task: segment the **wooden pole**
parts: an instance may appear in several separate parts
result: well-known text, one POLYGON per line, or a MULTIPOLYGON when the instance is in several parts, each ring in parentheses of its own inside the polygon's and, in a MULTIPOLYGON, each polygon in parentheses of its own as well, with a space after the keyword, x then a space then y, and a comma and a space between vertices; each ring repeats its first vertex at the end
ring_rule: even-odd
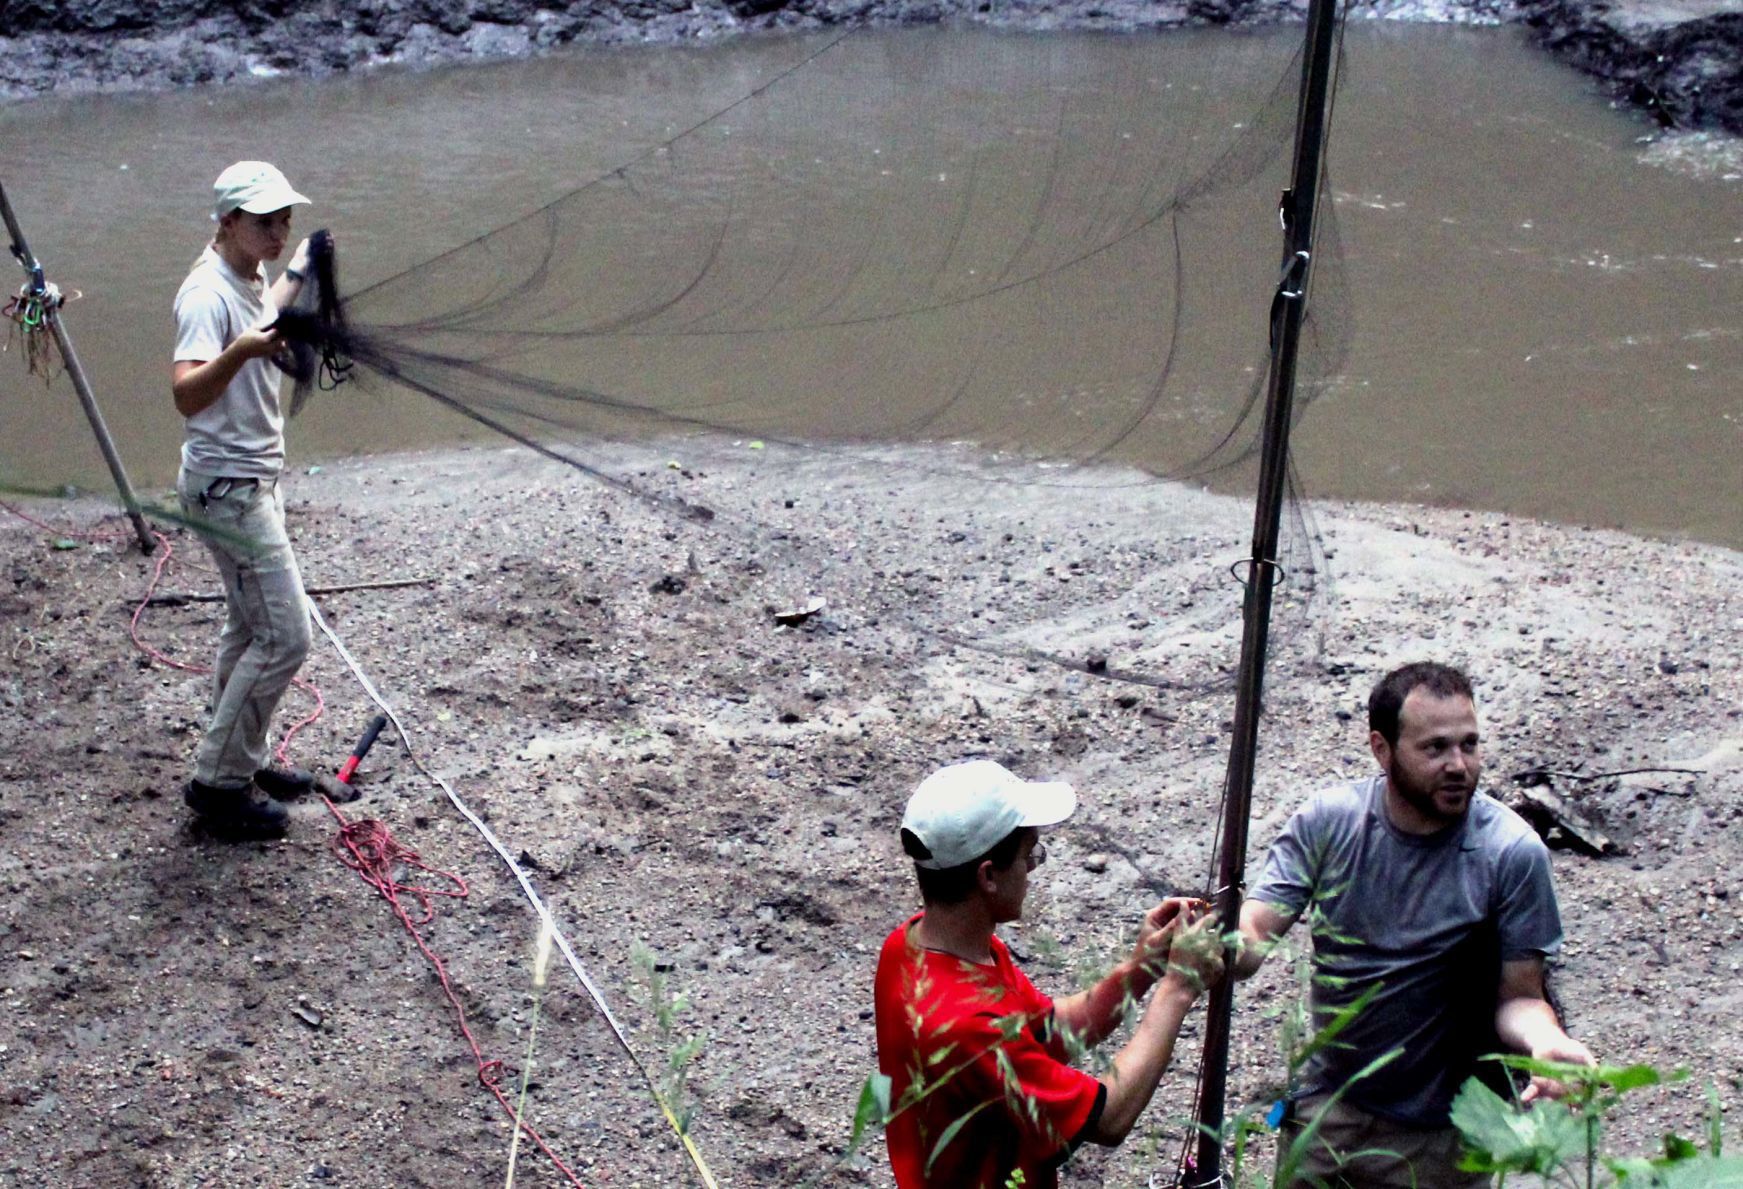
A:
MULTIPOLYGON (((110 470, 143 552, 150 555, 154 550, 155 541, 144 519, 122 462, 60 314, 59 301, 44 301, 44 322, 50 329, 103 456, 110 470)), ((39 297, 48 292, 43 269, 29 249, 4 189, 0 183, 0 213, 11 238, 10 251, 28 274, 27 292, 39 297)))

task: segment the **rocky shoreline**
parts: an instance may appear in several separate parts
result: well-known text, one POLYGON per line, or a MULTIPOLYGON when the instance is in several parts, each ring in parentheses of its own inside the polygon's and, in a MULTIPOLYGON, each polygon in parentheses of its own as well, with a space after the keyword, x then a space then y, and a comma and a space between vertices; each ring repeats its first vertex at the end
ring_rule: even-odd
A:
MULTIPOLYGON (((529 56, 571 44, 676 43, 761 31, 802 29, 856 23, 887 25, 961 21, 1009 28, 1130 30, 1211 24, 1253 25, 1300 19, 1305 0, 575 0, 474 0, 458 5, 432 0, 308 0, 239 5, 210 0, 17 0, 0 8, 0 98, 193 86, 255 77, 320 76, 389 63, 420 65, 529 56)), ((1355 18, 1527 25, 1537 43, 1562 60, 1604 80, 1617 99, 1637 106, 1664 127, 1743 132, 1743 0, 1354 0, 1355 18)))

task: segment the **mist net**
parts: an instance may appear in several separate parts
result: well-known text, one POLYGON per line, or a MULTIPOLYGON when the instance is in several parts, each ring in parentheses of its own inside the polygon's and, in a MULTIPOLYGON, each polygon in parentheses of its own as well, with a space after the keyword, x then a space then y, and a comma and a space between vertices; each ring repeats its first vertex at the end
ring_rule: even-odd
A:
MULTIPOLYGON (((1182 478, 1250 491, 1270 362, 1271 306, 1282 277, 1277 197, 1287 187, 1300 78, 1298 29, 1106 36, 980 34, 970 41, 913 29, 794 37, 785 67, 747 81, 742 97, 537 209, 404 273, 346 294, 327 259, 288 328, 338 371, 403 387, 689 521, 697 533, 742 532, 803 546, 753 523, 726 524, 649 478, 615 472, 602 441, 629 436, 711 433, 863 458, 889 468, 957 466, 973 482, 1051 487, 1090 510, 1139 484, 1182 478), (895 441, 968 442, 974 451, 905 452, 871 448, 895 441)), ((1350 325, 1334 211, 1324 179, 1295 411, 1301 417, 1341 364, 1350 325)), ((1133 666, 1041 650, 1019 630, 968 637, 916 615, 902 625, 954 647, 1028 656, 1097 678, 1196 691, 1232 685, 1235 657, 1208 673, 1150 653, 1133 666)), ((1311 636, 1321 554, 1303 501, 1290 499, 1275 638, 1311 636)), ((1141 870, 1141 841, 1080 825, 1141 870)), ((1205 584, 1230 585, 1229 556, 1204 559, 1205 584)), ((821 548, 805 562, 824 587, 831 561, 821 548)), ((306 357, 298 397, 320 382, 306 357)), ((352 400, 348 384, 315 399, 352 400)))
MULTIPOLYGON (((595 476, 698 520, 710 513, 609 472, 601 438, 703 431, 851 453, 864 444, 920 440, 974 443, 976 480, 1073 487, 1079 467, 1098 466, 1093 499, 1111 498, 1104 468, 1115 464, 1136 483, 1187 477, 1243 490, 1256 448, 1269 359, 1267 310, 1279 280, 1278 194, 1287 186, 1300 69, 1298 29, 1121 35, 979 34, 968 44, 932 29, 796 36, 786 65, 747 82, 741 97, 601 176, 581 177, 558 199, 410 270, 352 293, 337 292, 330 268, 290 330, 360 376, 388 380, 595 476)), ((1323 201, 1296 415, 1337 369, 1348 334, 1334 211, 1323 201)), ((1310 589, 1313 538, 1293 501, 1292 596, 1310 589)))

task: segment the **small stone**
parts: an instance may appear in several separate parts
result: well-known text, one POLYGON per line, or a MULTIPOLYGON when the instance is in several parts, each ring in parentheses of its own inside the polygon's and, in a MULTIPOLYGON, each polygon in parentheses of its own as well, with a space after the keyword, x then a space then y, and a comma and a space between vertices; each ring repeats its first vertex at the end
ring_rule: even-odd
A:
POLYGON ((1110 861, 1108 854, 1097 852, 1085 856, 1082 864, 1085 870, 1097 874, 1106 873, 1110 861))

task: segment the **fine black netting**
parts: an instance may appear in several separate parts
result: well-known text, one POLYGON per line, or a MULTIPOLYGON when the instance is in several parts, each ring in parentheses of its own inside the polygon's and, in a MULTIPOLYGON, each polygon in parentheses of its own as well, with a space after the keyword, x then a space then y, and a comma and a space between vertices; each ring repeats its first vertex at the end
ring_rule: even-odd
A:
MULTIPOLYGON (((1064 498, 1118 499, 1121 484, 1182 477, 1239 489, 1250 483, 1269 364, 1268 310, 1280 276, 1276 205, 1287 178, 1300 75, 1299 32, 1184 32, 1116 37, 984 34, 966 42, 928 29, 795 38, 786 68, 745 82, 741 98, 556 199, 411 270, 346 295, 310 285, 291 336, 537 449, 695 520, 711 513, 609 471, 596 444, 603 437, 704 431, 846 453, 887 441, 970 442, 993 453, 971 468, 976 481, 1056 485, 1064 498)), ((1296 417, 1336 372, 1349 331, 1331 203, 1323 203, 1296 417)), ((1313 534, 1298 499, 1292 502, 1283 608, 1305 607, 1319 563, 1313 534)), ((349 386, 320 400, 368 400, 349 386)), ((1125 678, 1167 685, 1164 674, 1126 673, 1125 678)), ((955 644, 977 643, 932 624, 955 644)), ((305 369, 299 403, 315 384, 305 369)))
MULTIPOLYGON (((745 82, 743 97, 535 210, 411 270, 345 295, 328 267, 286 327, 327 360, 299 379, 299 399, 347 361, 363 379, 385 379, 690 521, 689 532, 747 535, 792 561, 814 591, 838 598, 829 547, 688 503, 649 477, 616 473, 600 440, 634 435, 710 433, 868 459, 891 469, 954 467, 975 483, 1042 488, 1092 514, 1143 484, 1181 478, 1247 493, 1252 488, 1285 286, 1278 204, 1289 177, 1302 74, 1297 30, 1097 37, 987 34, 971 41, 913 29, 794 40, 788 68, 745 82), (886 451, 886 442, 969 442, 975 451, 886 451)), ((1327 557, 1292 464, 1276 563, 1219 543, 1204 547, 1199 576, 1165 594, 1213 639, 1238 637, 1241 583, 1273 563, 1279 583, 1270 638, 1311 659, 1322 633, 1315 591, 1327 557)), ((1194 693, 1234 687, 1238 649, 1205 664, 1142 648, 1112 659, 1087 638, 1112 630, 1081 615, 1085 646, 1059 648, 1056 634, 940 618, 936 607, 888 617, 939 646, 1042 661, 1092 678, 1194 693)), ((1292 414, 1297 422, 1336 383, 1350 336, 1349 302, 1330 188, 1323 175, 1292 414)), ((1143 870, 1138 840, 1088 825, 1100 844, 1143 870)), ((348 384, 322 400, 367 400, 348 384)))

